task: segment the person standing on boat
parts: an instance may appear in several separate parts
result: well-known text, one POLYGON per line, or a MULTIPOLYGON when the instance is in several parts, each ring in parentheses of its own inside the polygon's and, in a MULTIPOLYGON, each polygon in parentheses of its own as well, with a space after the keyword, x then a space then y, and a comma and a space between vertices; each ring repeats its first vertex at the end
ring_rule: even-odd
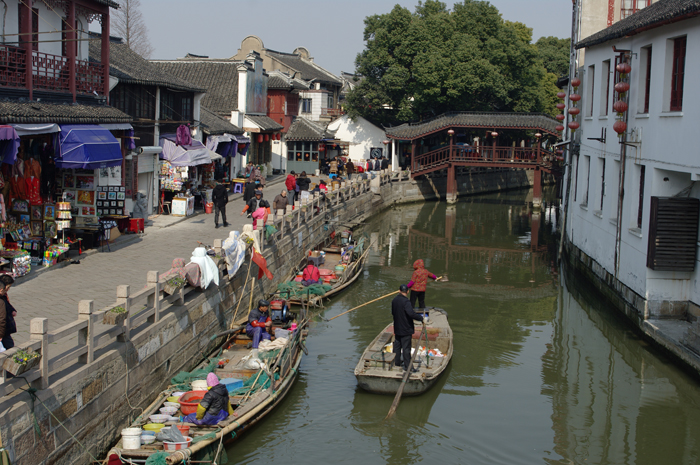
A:
POLYGON ((272 321, 269 314, 270 303, 266 300, 261 299, 258 303, 258 308, 251 311, 248 318, 248 323, 246 327, 246 333, 253 339, 252 348, 257 351, 261 339, 268 340, 272 339, 270 335, 272 326, 272 321))
POLYGON ((395 355, 394 364, 397 366, 403 366, 404 371, 410 370, 415 373, 417 370, 409 366, 411 361, 411 340, 415 330, 412 320, 420 321, 424 324, 428 322, 428 318, 420 315, 415 312, 412 305, 407 296, 408 292, 408 285, 402 284, 399 288, 399 294, 392 301, 392 309, 394 332, 393 352, 395 355))
POLYGON ((208 390, 198 405, 195 413, 189 414, 184 417, 184 421, 198 425, 215 425, 219 422, 225 420, 229 415, 233 414, 233 409, 230 403, 228 390, 224 384, 219 383, 219 379, 215 373, 208 373, 207 380, 208 390))
POLYGON ((408 288, 411 288, 410 299, 410 303, 414 308, 417 299, 420 306, 417 308, 425 308, 425 293, 427 285, 427 281, 428 277, 436 280, 438 277, 424 268, 424 261, 421 259, 417 259, 413 265, 414 271, 411 280, 408 284, 408 288))

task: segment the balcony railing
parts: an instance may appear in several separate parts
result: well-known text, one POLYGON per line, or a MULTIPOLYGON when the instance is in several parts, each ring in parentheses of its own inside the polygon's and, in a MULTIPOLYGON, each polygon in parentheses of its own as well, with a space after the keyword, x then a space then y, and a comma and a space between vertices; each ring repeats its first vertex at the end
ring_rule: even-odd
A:
POLYGON ((342 109, 322 108, 321 111, 322 116, 329 116, 333 117, 340 116, 344 115, 345 113, 342 109))
MULTIPOLYGON (((70 92, 70 79, 68 57, 60 56, 34 51, 31 60, 32 66, 33 88, 61 92, 70 92)), ((26 75, 27 60, 25 50, 17 47, 6 45, 0 45, 0 87, 27 88, 26 75)), ((76 60, 76 93, 89 94, 95 92, 100 95, 104 95, 104 66, 100 63, 94 63, 84 60, 76 60)))

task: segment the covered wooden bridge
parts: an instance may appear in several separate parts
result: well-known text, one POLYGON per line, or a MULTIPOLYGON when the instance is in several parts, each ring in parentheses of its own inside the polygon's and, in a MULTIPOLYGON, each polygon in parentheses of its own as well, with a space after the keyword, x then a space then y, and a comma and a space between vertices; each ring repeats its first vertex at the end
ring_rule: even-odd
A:
POLYGON ((508 168, 534 170, 534 203, 539 204, 541 200, 541 172, 551 173, 553 166, 557 162, 553 147, 560 133, 555 129, 559 123, 556 119, 541 113, 454 112, 450 112, 423 122, 406 124, 386 129, 387 137, 394 141, 396 157, 399 144, 410 144, 410 155, 406 153, 407 165, 413 178, 441 170, 447 169, 447 200, 450 204, 457 201, 456 167, 508 168))

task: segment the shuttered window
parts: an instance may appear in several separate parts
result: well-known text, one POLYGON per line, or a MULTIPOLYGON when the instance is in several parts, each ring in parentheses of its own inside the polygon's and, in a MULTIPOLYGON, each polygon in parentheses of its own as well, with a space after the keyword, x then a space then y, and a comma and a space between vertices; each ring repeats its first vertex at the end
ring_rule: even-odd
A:
POLYGON ((696 258, 696 245, 698 237, 698 225, 700 200, 692 198, 651 197, 649 237, 647 256, 647 267, 659 271, 694 271, 696 258))

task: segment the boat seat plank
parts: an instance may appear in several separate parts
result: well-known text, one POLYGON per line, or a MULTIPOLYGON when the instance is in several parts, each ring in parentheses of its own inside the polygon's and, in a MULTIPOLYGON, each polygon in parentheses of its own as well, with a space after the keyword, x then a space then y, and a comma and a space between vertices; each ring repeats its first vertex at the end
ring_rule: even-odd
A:
POLYGON ((389 341, 393 336, 393 332, 384 332, 369 349, 370 350, 374 350, 378 351, 382 349, 389 341))

